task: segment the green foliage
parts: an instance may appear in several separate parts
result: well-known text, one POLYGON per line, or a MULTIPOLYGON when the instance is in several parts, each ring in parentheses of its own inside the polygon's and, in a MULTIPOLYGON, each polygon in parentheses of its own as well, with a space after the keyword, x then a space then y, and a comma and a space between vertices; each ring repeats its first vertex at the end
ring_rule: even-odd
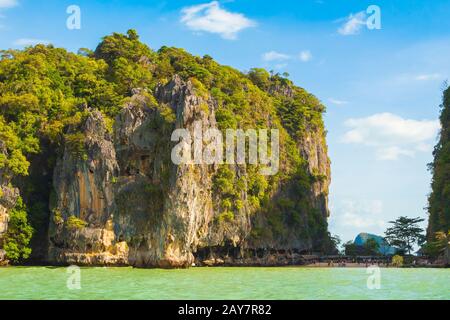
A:
POLYGON ((33 232, 33 228, 29 224, 27 218, 27 213, 26 208, 21 198, 19 198, 15 208, 11 210, 9 219, 8 228, 4 241, 4 249, 8 260, 15 264, 21 262, 29 257, 31 253, 31 249, 29 246, 33 232))
POLYGON ((254 174, 256 175, 251 175, 248 180, 248 193, 258 198, 258 199, 262 199, 266 193, 266 191, 269 185, 267 179, 263 176, 259 174, 254 174))
POLYGON ((243 201, 238 199, 236 201, 235 199, 234 205, 237 210, 239 210, 243 208, 244 206, 243 201))
POLYGON ((358 254, 358 246, 352 241, 348 241, 344 245, 343 244, 344 248, 345 255, 350 256, 357 256, 358 254))
POLYGON ((87 222, 73 215, 70 215, 66 222, 66 226, 68 229, 75 230, 80 230, 86 227, 87 226, 87 222))
POLYGON ((369 239, 363 244, 365 245, 358 245, 351 241, 346 242, 343 246, 344 248, 345 255, 352 256, 374 256, 379 255, 379 245, 375 239, 369 239))
POLYGON ((311 180, 315 182, 322 182, 326 180, 327 178, 328 177, 324 174, 319 173, 317 169, 315 167, 311 175, 311 180))
POLYGON ((277 102, 277 110, 283 125, 291 136, 293 136, 296 140, 302 137, 307 129, 318 129, 323 130, 323 125, 322 114, 325 110, 323 106, 315 97, 308 93, 304 89, 298 88, 294 88, 293 97, 289 98, 281 96, 277 102))
POLYGON ((64 223, 64 218, 63 220, 62 213, 58 210, 54 210, 53 213, 53 217, 54 223, 58 225, 64 223))
POLYGON ((225 209, 230 209, 232 208, 232 204, 231 200, 226 198, 227 199, 223 199, 222 202, 222 207, 225 209))
POLYGON ((331 235, 330 233, 329 238, 331 242, 333 247, 337 249, 338 249, 342 242, 341 238, 337 235, 331 235))
POLYGON ((286 233, 287 229, 283 220, 282 212, 278 211, 274 211, 272 214, 268 215, 267 220, 268 218, 268 223, 270 227, 273 234, 274 235, 280 237, 284 235, 286 233))
MULTIPOLYGON (((209 93, 206 87, 198 80, 194 77, 190 77, 189 80, 190 80, 192 84, 196 95, 204 99, 204 100, 208 100, 209 96, 209 93)), ((207 109, 207 104, 206 107, 207 109)))
POLYGON ((392 265, 396 267, 402 267, 404 263, 404 258, 402 256, 398 255, 394 255, 392 259, 392 265))
POLYGON ((218 172, 214 177, 213 184, 213 188, 222 195, 234 195, 234 188, 233 181, 234 183, 235 173, 228 167, 230 166, 221 166, 218 171, 218 172))
POLYGON ((248 76, 253 83, 263 90, 267 90, 269 89, 271 85, 270 74, 265 69, 259 68, 253 68, 249 71, 248 76))
POLYGON ((217 220, 219 223, 228 222, 232 222, 234 219, 234 213, 230 211, 225 211, 217 216, 217 220))
POLYGON ((444 255, 446 259, 449 259, 448 255, 450 251, 450 230, 446 232, 439 231, 435 233, 433 238, 428 240, 422 247, 423 253, 428 256, 435 258, 441 255, 444 255))
POLYGON ((379 244, 378 243, 375 239, 369 238, 371 239, 367 239, 367 240, 364 244, 364 248, 368 255, 378 255, 379 244))
MULTIPOLYGON (((85 106, 99 109, 108 117, 116 116, 124 96, 117 93, 117 84, 107 80, 108 65, 102 60, 98 60, 82 55, 78 55, 50 46, 38 45, 21 51, 13 50, 1 51, 0 68, 0 139, 6 143, 7 154, 0 157, 0 167, 5 168, 10 175, 27 175, 29 166, 28 157, 41 152, 41 141, 49 141, 54 144, 53 148, 57 149, 64 140, 63 135, 68 127, 78 125, 83 118, 85 106)), ((79 136, 67 136, 69 143, 74 142, 75 152, 82 155, 79 136)))
POLYGON ((155 53, 147 46, 139 41, 139 38, 135 30, 129 30, 127 35, 117 33, 104 37, 102 42, 97 47, 94 54, 95 58, 104 60, 108 65, 107 79, 116 83, 118 92, 123 95, 128 95, 132 89, 137 87, 144 88, 150 85, 152 78, 152 73, 150 67, 153 59, 155 59, 155 53))
POLYGON ((216 119, 219 129, 223 131, 229 129, 236 129, 237 127, 237 122, 236 118, 231 110, 224 108, 219 108, 216 113, 216 119))
POLYGON ((415 218, 410 218, 402 216, 394 221, 388 222, 394 225, 388 228, 385 232, 385 238, 389 245, 393 246, 397 248, 402 252, 406 252, 410 254, 415 244, 422 245, 425 240, 425 238, 423 234, 424 230, 418 226, 418 222, 419 223, 425 220, 419 217, 415 218))
POLYGON ((25 157, 23 153, 28 147, 25 142, 20 139, 15 130, 15 123, 7 124, 4 119, 0 114, 0 141, 2 141, 5 148, 6 154, 0 152, 0 168, 10 176, 15 175, 22 175, 24 176, 28 174, 29 163, 25 157))
POLYGON ((171 124, 175 123, 176 119, 176 116, 172 108, 171 109, 168 105, 162 104, 158 106, 158 112, 161 117, 165 123, 170 124, 171 124))
POLYGON ((66 147, 73 157, 84 160, 87 160, 88 155, 87 155, 85 146, 85 142, 86 138, 84 134, 80 132, 76 132, 78 133, 66 134, 65 137, 65 143, 66 147))

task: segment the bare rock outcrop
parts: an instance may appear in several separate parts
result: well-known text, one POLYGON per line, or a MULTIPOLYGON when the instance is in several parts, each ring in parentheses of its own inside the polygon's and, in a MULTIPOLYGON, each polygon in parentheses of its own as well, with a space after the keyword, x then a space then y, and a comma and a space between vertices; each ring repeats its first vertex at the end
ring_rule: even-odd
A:
POLYGON ((171 135, 174 129, 185 129, 193 135, 194 125, 200 125, 202 130, 215 127, 214 107, 212 102, 196 96, 191 83, 183 81, 176 75, 167 85, 158 87, 155 94, 159 106, 154 105, 141 93, 136 93, 117 119, 115 129, 115 140, 120 169, 116 192, 117 212, 116 222, 118 235, 130 244, 129 263, 136 266, 181 267, 190 266, 194 260, 192 252, 207 231, 207 226, 213 216, 211 189, 211 180, 214 169, 212 165, 173 164, 171 160, 171 149, 178 141, 171 142, 171 135))
POLYGON ((77 136, 71 136, 75 128, 70 129, 66 136, 66 144, 63 157, 58 160, 54 173, 54 186, 57 198, 52 210, 52 216, 49 233, 49 260, 56 263, 72 264, 127 264, 127 245, 116 240, 112 220, 114 216, 115 208, 113 186, 118 170, 115 151, 110 134, 107 130, 101 113, 97 111, 91 111, 82 125, 81 134, 77 136), (82 151, 76 148, 81 145, 82 151))

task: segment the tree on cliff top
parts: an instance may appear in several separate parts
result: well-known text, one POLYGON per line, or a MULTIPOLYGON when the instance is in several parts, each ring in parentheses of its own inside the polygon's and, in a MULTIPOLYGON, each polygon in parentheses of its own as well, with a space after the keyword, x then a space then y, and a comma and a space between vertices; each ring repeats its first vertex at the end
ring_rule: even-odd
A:
POLYGON ((129 29, 126 35, 117 33, 104 37, 102 41, 95 50, 94 57, 98 59, 103 59, 109 66, 109 70, 107 74, 107 80, 117 83, 116 90, 121 94, 128 95, 133 88, 144 88, 149 86, 152 80, 151 63, 155 60, 156 54, 146 45, 139 41, 139 36, 135 30, 129 29))

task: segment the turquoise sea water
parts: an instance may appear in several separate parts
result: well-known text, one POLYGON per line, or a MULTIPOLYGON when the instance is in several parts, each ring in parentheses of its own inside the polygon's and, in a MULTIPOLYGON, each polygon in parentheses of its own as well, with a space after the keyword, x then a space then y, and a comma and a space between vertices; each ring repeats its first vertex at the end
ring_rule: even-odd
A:
POLYGON ((81 290, 69 290, 66 285, 70 275, 64 267, 9 267, 0 269, 0 299, 445 299, 450 300, 450 269, 380 269, 380 289, 368 289, 367 282, 369 275, 365 268, 314 268, 292 267, 266 268, 193 268, 185 270, 140 269, 126 268, 80 268, 81 290))

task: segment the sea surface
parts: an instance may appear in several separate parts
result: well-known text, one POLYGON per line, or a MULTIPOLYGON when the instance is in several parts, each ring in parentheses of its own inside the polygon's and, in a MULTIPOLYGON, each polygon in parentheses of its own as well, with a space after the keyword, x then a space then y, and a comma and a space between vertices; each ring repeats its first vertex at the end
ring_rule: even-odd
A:
POLYGON ((62 267, 0 267, 0 299, 124 299, 445 299, 450 300, 450 269, 405 269, 385 268, 374 270, 363 268, 322 268, 288 267, 269 268, 233 267, 197 268, 174 270, 99 267, 95 268, 69 269, 62 267))

